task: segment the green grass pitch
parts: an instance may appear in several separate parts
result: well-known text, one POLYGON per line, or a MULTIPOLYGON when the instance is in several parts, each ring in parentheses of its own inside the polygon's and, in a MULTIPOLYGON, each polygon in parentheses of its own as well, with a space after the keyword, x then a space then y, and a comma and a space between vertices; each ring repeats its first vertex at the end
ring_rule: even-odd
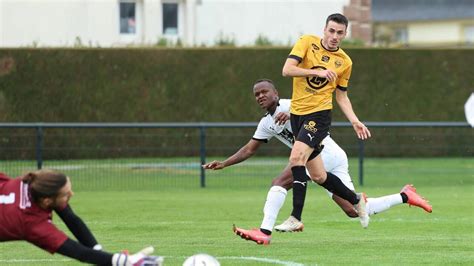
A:
MULTIPOLYGON (((150 164, 167 161, 155 159, 112 161, 86 161, 48 162, 45 167, 62 168, 72 179, 76 194, 70 204, 86 223, 107 251, 127 250, 134 252, 147 245, 155 245, 156 253, 165 257, 165 265, 181 265, 186 257, 198 253, 207 253, 215 257, 224 265, 469 265, 474 265, 474 158, 402 159, 367 159, 365 163, 365 186, 357 186, 357 160, 350 160, 353 179, 358 191, 364 191, 371 197, 397 193, 405 183, 414 183, 420 194, 428 198, 433 206, 433 213, 429 214, 419 208, 400 205, 371 217, 371 222, 368 229, 362 229, 358 220, 350 219, 330 200, 325 191, 316 185, 310 185, 303 215, 305 230, 300 233, 274 233, 270 246, 261 246, 236 236, 232 231, 232 224, 246 228, 259 227, 262 216, 262 209, 271 180, 284 166, 285 158, 274 160, 277 164, 267 165, 271 158, 255 158, 244 164, 219 171, 207 172, 207 188, 199 188, 199 169, 195 159, 172 166, 150 164), (135 166, 126 168, 119 165, 135 166), (83 169, 77 165, 87 165, 83 169)), ((58 255, 51 255, 25 242, 2 242, 0 246, 0 265, 77 265, 80 263, 58 255)), ((291 207, 291 191, 277 220, 278 224, 288 217, 291 207)), ((53 222, 70 234, 56 215, 53 222)))

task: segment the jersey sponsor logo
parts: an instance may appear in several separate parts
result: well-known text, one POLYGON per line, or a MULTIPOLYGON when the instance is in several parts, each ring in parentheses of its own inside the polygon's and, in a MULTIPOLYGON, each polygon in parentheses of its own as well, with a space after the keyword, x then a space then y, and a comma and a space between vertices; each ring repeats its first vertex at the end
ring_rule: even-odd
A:
POLYGON ((317 53, 316 51, 320 50, 319 49, 319 48, 316 44, 312 43, 311 46, 312 46, 312 50, 311 50, 315 57, 316 57, 317 53))
POLYGON ((307 135, 310 139, 310 143, 313 139, 315 137, 311 135, 312 134, 307 133, 307 135))
POLYGON ((342 66, 343 62, 340 60, 336 60, 335 63, 335 67, 338 68, 342 66))
POLYGON ((277 134, 279 135, 288 141, 289 143, 294 144, 294 137, 292 133, 287 129, 285 129, 281 132, 277 134))
POLYGON ((323 55, 321 59, 321 61, 326 62, 326 63, 329 62, 330 58, 329 56, 325 55, 323 55))
MULTIPOLYGON (((313 89, 317 90, 322 88, 327 85, 329 81, 325 78, 321 77, 307 77, 306 80, 308 85, 313 89)), ((326 70, 326 68, 322 66, 315 66, 310 69, 313 69, 326 70)))
POLYGON ((317 123, 313 121, 309 121, 308 124, 304 124, 303 127, 307 130, 311 132, 316 133, 317 131, 316 124, 317 123))

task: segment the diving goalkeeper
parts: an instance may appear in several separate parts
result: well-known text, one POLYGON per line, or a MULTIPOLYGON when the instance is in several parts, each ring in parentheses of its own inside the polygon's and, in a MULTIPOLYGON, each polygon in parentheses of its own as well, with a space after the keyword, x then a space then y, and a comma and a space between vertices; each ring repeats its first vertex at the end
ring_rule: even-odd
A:
POLYGON ((139 252, 132 255, 124 253, 113 253, 104 252, 91 232, 82 220, 73 211, 68 203, 73 194, 70 178, 62 173, 52 170, 37 170, 17 178, 13 179, 0 172, 0 242, 18 240, 23 240, 51 253, 58 253, 85 263, 100 265, 135 266, 159 266, 164 258, 150 255, 153 251, 153 247, 148 247, 139 252), (77 241, 71 239, 63 232, 58 229, 52 222, 52 210, 56 212, 76 238, 77 241))

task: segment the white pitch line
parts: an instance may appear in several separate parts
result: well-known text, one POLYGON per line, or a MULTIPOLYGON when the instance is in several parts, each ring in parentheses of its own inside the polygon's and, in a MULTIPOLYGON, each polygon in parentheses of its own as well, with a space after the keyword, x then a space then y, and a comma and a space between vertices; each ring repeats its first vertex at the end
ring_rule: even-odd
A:
POLYGON ((305 265, 300 263, 289 261, 284 261, 273 259, 266 258, 250 257, 246 257, 240 256, 242 257, 233 256, 229 256, 231 257, 216 257, 217 259, 222 260, 247 260, 264 262, 269 263, 278 264, 288 266, 303 266, 305 265))
MULTIPOLYGON (((240 260, 257 261, 262 262, 282 265, 289 266, 303 266, 305 265, 300 263, 289 261, 283 261, 275 259, 264 258, 252 257, 248 257, 240 256, 242 257, 232 256, 227 256, 223 257, 215 257, 219 260, 240 260)), ((23 263, 28 262, 26 263, 45 262, 64 262, 71 261, 71 259, 3 259, 5 260, 0 259, 0 263, 4 262, 5 263, 23 263)), ((164 256, 166 260, 166 258, 172 258, 172 256, 164 256)))

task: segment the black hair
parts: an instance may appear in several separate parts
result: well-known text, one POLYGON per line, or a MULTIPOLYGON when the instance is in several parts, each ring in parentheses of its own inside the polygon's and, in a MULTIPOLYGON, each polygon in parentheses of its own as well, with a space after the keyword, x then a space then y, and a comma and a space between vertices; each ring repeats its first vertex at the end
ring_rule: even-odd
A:
POLYGON ((326 21, 326 26, 328 25, 329 21, 333 21, 339 24, 344 24, 347 29, 348 25, 348 19, 343 15, 339 13, 334 13, 336 14, 332 14, 329 16, 328 17, 326 21))
POLYGON ((258 84, 264 82, 270 83, 274 90, 275 89, 276 91, 276 87, 273 81, 269 79, 263 78, 262 79, 258 79, 257 82, 256 80, 253 86, 253 88, 258 84))

